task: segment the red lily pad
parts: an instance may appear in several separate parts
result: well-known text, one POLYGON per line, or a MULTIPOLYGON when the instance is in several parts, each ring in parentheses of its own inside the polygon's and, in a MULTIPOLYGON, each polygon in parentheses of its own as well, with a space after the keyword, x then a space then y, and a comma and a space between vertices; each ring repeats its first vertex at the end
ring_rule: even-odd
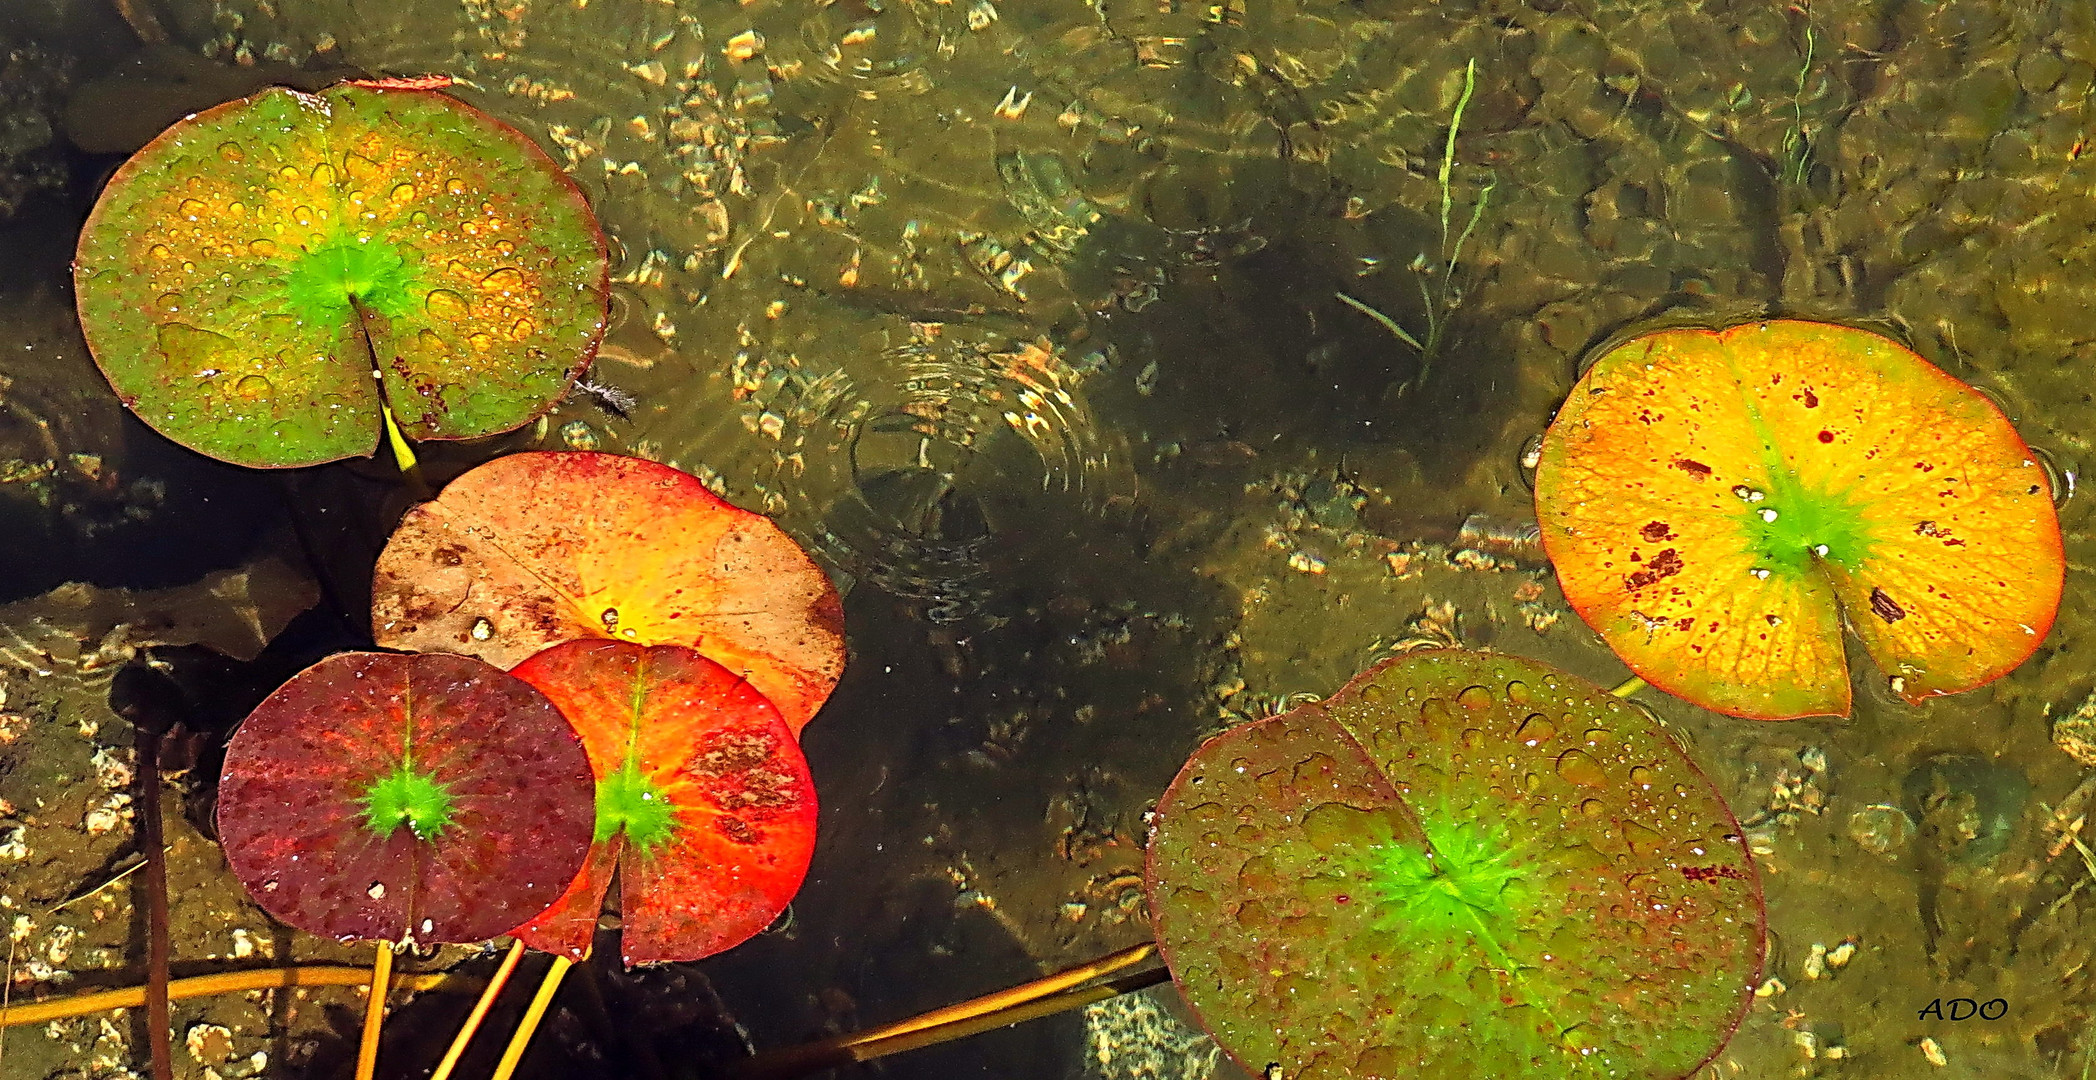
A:
POLYGON ((1636 674, 1663 690, 1722 713, 1764 719, 1848 713, 1852 698, 1842 629, 1852 630, 1898 694, 1910 702, 1971 689, 2008 673, 2035 651, 2052 624, 2062 592, 2065 558, 2046 471, 1995 404, 1909 350, 1876 334, 1844 326, 1785 320, 1712 331, 1674 328, 1642 336, 1607 352, 1582 377, 1545 436, 1535 486, 1542 539, 1569 602, 1636 674))
POLYGON ((528 946, 581 959, 589 948, 614 869, 620 870, 623 953, 627 965, 697 959, 729 949, 759 932, 783 911, 804 880, 815 842, 817 802, 812 780, 793 733, 767 699, 731 671, 687 648, 585 639, 555 646, 518 665, 513 674, 544 692, 579 729, 597 779, 597 829, 587 866, 553 907, 516 932, 528 946))
POLYGON ((727 504, 689 474, 653 462, 611 454, 532 452, 500 457, 457 478, 435 500, 409 510, 377 561, 373 593, 373 633, 383 647, 467 653, 508 669, 555 643, 587 638, 689 646, 752 682, 798 734, 834 688, 844 663, 841 601, 822 570, 771 520, 727 504))
POLYGON ((1157 938, 1182 994, 1217 1041, 1254 1076, 1277 1064, 1285 1077, 1687 1077, 1714 1057, 1744 1014, 1761 966, 1766 929, 1759 880, 1733 814, 1684 752, 1644 713, 1577 679, 1526 659, 1456 651, 1425 651, 1387 661, 1362 674, 1328 700, 1227 730, 1196 750, 1157 807, 1146 881, 1157 938))
POLYGON ((218 795, 217 826, 231 869, 260 906, 289 926, 346 940, 475 942, 501 935, 554 902, 582 864, 593 828, 590 763, 574 730, 546 697, 524 682, 480 661, 462 656, 349 653, 322 660, 276 690, 241 724, 229 745, 218 795))
POLYGON ((91 352, 126 404, 160 433, 214 458, 251 466, 299 466, 373 453, 381 437, 383 403, 410 439, 464 439, 515 429, 551 408, 592 359, 608 315, 608 257, 603 234, 579 190, 547 155, 520 133, 438 91, 352 81, 315 95, 278 87, 192 115, 162 133, 116 172, 81 233, 75 267, 78 312, 91 352))

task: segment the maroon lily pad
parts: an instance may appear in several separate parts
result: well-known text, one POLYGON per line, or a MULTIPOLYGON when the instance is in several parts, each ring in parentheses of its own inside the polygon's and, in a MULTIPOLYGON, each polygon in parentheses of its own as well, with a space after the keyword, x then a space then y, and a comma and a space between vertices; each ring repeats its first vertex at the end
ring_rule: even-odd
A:
POLYGON ((594 825, 593 781, 588 758, 575 731, 546 697, 521 680, 477 659, 459 656, 350 653, 327 658, 296 676, 265 699, 239 727, 228 749, 216 813, 220 838, 235 875, 266 912, 291 926, 344 940, 475 942, 498 936, 528 920, 557 899, 583 863, 594 825))

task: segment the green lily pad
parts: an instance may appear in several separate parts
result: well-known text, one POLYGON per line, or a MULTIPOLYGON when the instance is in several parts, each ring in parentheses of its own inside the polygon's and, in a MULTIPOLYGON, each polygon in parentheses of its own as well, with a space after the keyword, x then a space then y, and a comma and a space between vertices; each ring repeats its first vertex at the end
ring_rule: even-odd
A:
POLYGON ((519 132, 439 92, 396 84, 344 83, 316 95, 275 87, 188 117, 156 138, 116 172, 83 228, 75 268, 79 315, 94 358, 126 404, 154 429, 206 455, 249 466, 300 466, 373 453, 382 435, 382 404, 410 439, 463 439, 499 433, 531 421, 551 407, 592 360, 608 314, 607 250, 601 229, 579 190, 539 148, 519 132))
POLYGON ((1653 719, 1587 683, 1530 660, 1449 650, 1414 653, 1373 667, 1328 700, 1228 730, 1197 749, 1157 806, 1146 881, 1157 938, 1182 993, 1215 1039, 1254 1076, 1277 1064, 1285 1077, 1686 1077, 1715 1056, 1744 1014, 1761 969, 1766 926, 1759 881, 1736 820, 1710 783, 1653 719))

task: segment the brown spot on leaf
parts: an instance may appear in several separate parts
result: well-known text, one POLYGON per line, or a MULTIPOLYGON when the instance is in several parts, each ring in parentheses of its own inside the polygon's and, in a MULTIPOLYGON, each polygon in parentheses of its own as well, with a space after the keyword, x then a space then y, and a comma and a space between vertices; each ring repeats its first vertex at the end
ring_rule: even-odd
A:
POLYGON ((1688 472, 1698 478, 1705 478, 1713 474, 1711 467, 1700 462, 1685 458, 1676 458, 1672 463, 1673 467, 1688 472))
POLYGON ((1818 441, 1824 444, 1833 443, 1835 436, 1831 431, 1823 429, 1817 435, 1818 441))
POLYGON ((1640 529, 1640 535, 1646 540, 1656 542, 1672 539, 1674 535, 1667 524, 1657 520, 1649 522, 1640 529))
POLYGON ((1800 398, 1806 408, 1816 408, 1819 404, 1819 399, 1809 387, 1802 391, 1800 398))
POLYGON ((1880 588, 1873 587, 1869 601, 1872 611, 1888 624, 1893 623, 1906 616, 1906 612, 1880 588))
POLYGON ((1667 548, 1654 555, 1646 567, 1624 577, 1627 590, 1636 591, 1680 572, 1684 565, 1675 548, 1667 548))

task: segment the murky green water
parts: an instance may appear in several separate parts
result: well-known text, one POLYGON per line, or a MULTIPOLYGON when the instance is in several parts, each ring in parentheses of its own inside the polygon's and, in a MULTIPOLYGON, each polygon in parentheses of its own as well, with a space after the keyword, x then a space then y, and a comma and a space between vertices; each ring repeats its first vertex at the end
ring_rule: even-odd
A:
MULTIPOLYGON (((292 669, 357 639, 371 559, 406 497, 376 465, 265 475, 200 462, 130 420, 89 363, 72 324, 66 269, 77 221, 119 156, 184 112, 287 78, 315 86, 339 71, 453 75, 462 96, 538 138, 585 187, 614 236, 617 324, 592 375, 637 400, 623 418, 578 395, 534 430, 432 454, 441 474, 520 446, 606 448, 674 463, 782 522, 846 585, 852 666, 805 741, 824 803, 822 846, 789 924, 710 962, 606 981, 600 1001, 555 1010, 538 1075, 676 1075, 744 1038, 709 1021, 722 1008, 760 1048, 897 1018, 1142 940, 1142 816, 1200 737, 1302 695, 1327 694, 1380 654, 1422 640, 1504 648, 1613 684, 1624 670, 1565 605, 1524 527, 1534 522, 1520 463, 1593 345, 1646 320, 1800 315, 1876 325, 1994 397, 2065 478, 2080 473, 2096 436, 2096 153, 2096 8, 1967 0, 1368 2, 577 0, 126 0, 152 48, 103 0, 56 0, 0 14, 0 568, 0 801, 0 917, 13 925, 15 997, 135 981, 141 959, 128 882, 52 914, 48 909, 109 876, 129 849, 128 730, 100 704, 108 672, 144 644, 232 644, 320 597, 254 665, 171 652, 217 733, 292 669), (68 579, 161 592, 31 599, 68 579), (1450 159, 1443 154, 1470 64, 1476 74, 1450 159)), ((2094 797, 2049 732, 2096 684, 2086 496, 2063 503, 2070 575, 2058 625, 2033 660, 1993 687, 1909 708, 1860 670, 1854 719, 1754 725, 1648 694, 1733 804, 1766 871, 1774 980, 1708 1076, 2086 1077, 2096 1056, 2096 871, 2065 838, 2094 797), (2005 1000, 2002 1020, 1954 1022, 1916 1015, 1933 999, 2005 1000)), ((1231 1073, 1164 991, 891 1061, 896 1076, 1190 1077, 1231 1073)), ((345 1076, 356 996, 319 991, 302 1001, 177 1004, 183 1075, 345 1076)), ((201 736, 171 809, 179 975, 248 955, 350 957, 272 925, 242 900, 203 837, 216 741, 201 736)), ((5 1076, 114 1076, 145 1065, 132 1017, 9 1031, 5 1076)), ((399 1010, 392 1061, 438 1045, 463 1003, 440 994, 399 1010)))

